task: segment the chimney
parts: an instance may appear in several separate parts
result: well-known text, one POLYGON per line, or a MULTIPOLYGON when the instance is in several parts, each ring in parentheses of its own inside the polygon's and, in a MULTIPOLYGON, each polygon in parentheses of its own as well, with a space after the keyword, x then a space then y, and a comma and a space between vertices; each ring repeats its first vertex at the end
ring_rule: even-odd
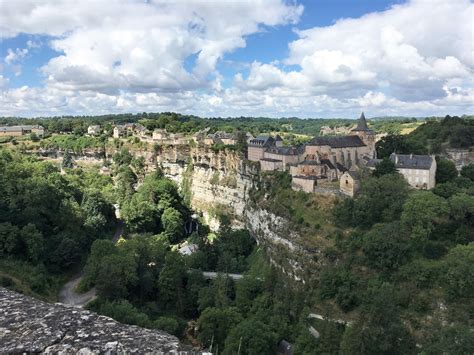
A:
POLYGON ((413 159, 413 154, 411 152, 410 157, 410 159, 413 159))
POLYGON ((398 163, 398 156, 399 155, 395 154, 395 165, 399 164, 398 163))

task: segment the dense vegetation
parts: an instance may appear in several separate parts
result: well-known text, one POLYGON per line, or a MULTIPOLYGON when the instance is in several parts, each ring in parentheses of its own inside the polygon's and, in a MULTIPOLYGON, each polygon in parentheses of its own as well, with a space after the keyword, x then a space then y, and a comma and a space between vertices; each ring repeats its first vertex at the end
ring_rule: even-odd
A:
MULTIPOLYGON (((474 307, 473 241, 474 235, 474 165, 465 166, 459 175, 452 162, 438 157, 437 186, 431 191, 413 191, 395 170, 392 162, 385 158, 373 173, 365 172, 361 192, 355 199, 341 199, 292 191, 288 172, 263 173, 259 183, 250 192, 251 206, 266 209, 286 219, 289 232, 297 231, 300 236, 299 245, 330 262, 321 266, 323 271, 306 270, 307 282, 303 284, 286 277, 278 268, 274 268, 246 230, 232 230, 225 208, 220 208, 221 229, 213 234, 203 223, 196 221, 185 197, 192 182, 185 179, 182 192, 155 167, 146 166, 144 156, 133 154, 116 141, 117 151, 110 165, 113 177, 101 175, 94 169, 75 168, 69 152, 78 153, 89 147, 103 147, 106 139, 80 136, 92 120, 121 122, 138 120, 149 128, 165 128, 170 131, 193 132, 210 124, 213 130, 250 129, 254 132, 311 130, 320 131, 316 121, 291 119, 278 121, 261 118, 219 119, 209 120, 167 113, 85 118, 81 120, 57 118, 44 121, 54 129, 74 134, 54 135, 41 141, 42 146, 65 150, 62 175, 58 166, 0 148, 0 283, 5 286, 53 299, 61 283, 85 264, 81 289, 97 288, 98 298, 88 307, 125 323, 165 330, 180 337, 182 341, 228 354, 274 354, 280 341, 284 339, 294 344, 295 354, 469 354, 474 344, 469 314, 474 307), (117 243, 110 240, 116 223, 112 206, 118 204, 126 229, 117 243), (197 246, 197 252, 183 256, 178 250, 185 245, 197 246), (308 319, 310 312, 322 313, 328 320, 308 319), (202 271, 216 271, 220 275, 211 280, 205 278, 202 271), (224 273, 242 273, 244 278, 235 282, 224 273), (313 325, 321 335, 317 340, 307 329, 313 325), (338 318, 353 321, 344 325, 338 318)), ((388 136, 377 145, 379 156, 387 158, 392 151, 403 153, 431 153, 450 147, 466 147, 472 143, 472 121, 449 117, 442 120, 430 120, 406 136, 388 136)), ((209 183, 231 184, 230 175, 220 180, 218 174, 209 183)), ((282 252, 277 263, 282 264, 288 256, 282 252)))
POLYGON ((93 241, 99 238, 108 237, 114 224, 114 215, 112 206, 103 193, 111 183, 110 179, 95 173, 84 173, 79 170, 73 174, 62 176, 57 166, 6 150, 0 149, 0 238, 0 272, 3 276, 5 283, 13 285, 18 289, 53 298, 62 275, 74 270, 86 255, 93 241))
MULTIPOLYGON (((105 134, 110 135, 114 124, 135 123, 139 122, 149 129, 164 128, 169 132, 193 133, 209 127, 211 132, 219 131, 234 132, 240 130, 256 135, 261 133, 278 132, 287 134, 288 138, 297 141, 303 137, 299 135, 310 136, 318 135, 322 126, 339 127, 349 128, 354 125, 354 120, 337 118, 329 119, 308 118, 304 119, 296 118, 283 118, 275 119, 263 117, 232 117, 224 118, 220 117, 206 118, 170 112, 156 113, 121 114, 97 116, 69 116, 38 118, 0 118, 0 125, 31 124, 42 124, 49 133, 72 133, 78 135, 86 134, 88 125, 99 124, 104 128, 105 134)), ((420 125, 425 119, 415 118, 384 117, 371 119, 369 123, 375 131, 392 134, 402 134, 420 125)), ((440 118, 431 117, 426 119, 430 122, 438 122, 440 118)), ((466 120, 472 121, 472 117, 462 117, 466 120)))
MULTIPOLYGON (((338 234, 334 252, 341 261, 336 265, 327 267, 322 274, 318 292, 321 300, 333 300, 343 312, 359 311, 356 322, 346 329, 341 344, 341 351, 349 353, 358 353, 357 349, 365 349, 366 353, 416 353, 415 344, 419 344, 426 353, 440 353, 459 354, 468 353, 474 343, 468 314, 474 305, 474 274, 471 267, 474 260, 473 238, 474 216, 474 181, 464 176, 453 176, 443 183, 438 184, 433 191, 412 191, 402 177, 395 173, 370 178, 363 181, 361 194, 355 199, 343 199, 334 209, 335 222, 341 227, 350 229, 348 234, 338 234)), ((466 175, 473 167, 464 168, 462 175, 466 175)))
POLYGON ((446 116, 443 120, 431 120, 420 126, 408 135, 389 135, 383 138, 376 144, 378 158, 388 157, 391 153, 395 152, 403 154, 435 154, 440 153, 447 148, 471 148, 474 144, 474 120, 457 117, 446 116))

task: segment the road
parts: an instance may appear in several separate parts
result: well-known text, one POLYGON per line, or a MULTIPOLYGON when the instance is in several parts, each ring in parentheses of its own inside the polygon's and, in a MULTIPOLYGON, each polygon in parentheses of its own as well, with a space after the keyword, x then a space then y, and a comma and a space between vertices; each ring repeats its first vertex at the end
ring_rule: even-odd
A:
MULTIPOLYGON (((78 293, 76 290, 77 286, 81 280, 83 275, 82 271, 77 274, 69 281, 62 288, 59 293, 59 302, 64 304, 71 305, 78 307, 83 307, 90 302, 96 298, 96 289, 94 288, 84 293, 78 293)), ((124 224, 122 220, 118 220, 115 232, 112 240, 115 244, 120 236, 123 234, 124 224)))
POLYGON ((219 272, 209 272, 203 271, 202 274, 206 279, 213 279, 217 278, 219 274, 223 276, 227 276, 232 279, 235 280, 239 280, 243 278, 245 276, 241 274, 225 273, 219 272))

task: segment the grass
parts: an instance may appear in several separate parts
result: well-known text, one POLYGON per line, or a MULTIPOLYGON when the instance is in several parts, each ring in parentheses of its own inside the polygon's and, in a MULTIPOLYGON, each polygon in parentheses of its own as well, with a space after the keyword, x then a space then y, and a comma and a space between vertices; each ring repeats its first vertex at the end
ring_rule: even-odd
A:
POLYGON ((328 237, 335 229, 332 225, 332 216, 331 211, 337 197, 329 195, 311 194, 300 191, 295 191, 291 189, 291 176, 286 172, 269 172, 262 174, 262 183, 260 189, 252 191, 251 195, 254 203, 261 208, 263 208, 279 216, 289 220, 290 224, 290 230, 294 230, 300 235, 302 244, 310 249, 315 248, 319 249, 322 247, 332 245, 328 237))

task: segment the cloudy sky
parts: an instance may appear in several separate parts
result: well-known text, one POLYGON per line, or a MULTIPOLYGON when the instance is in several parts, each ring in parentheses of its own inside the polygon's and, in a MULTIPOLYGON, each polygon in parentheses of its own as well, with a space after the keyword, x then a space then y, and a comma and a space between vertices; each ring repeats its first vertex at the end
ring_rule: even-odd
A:
POLYGON ((28 116, 172 111, 207 116, 243 116, 356 117, 363 109, 368 116, 474 114, 474 4, 469 0, 315 0, 311 1, 251 0, 162 1, 156 0, 0 0, 0 115, 28 116))

